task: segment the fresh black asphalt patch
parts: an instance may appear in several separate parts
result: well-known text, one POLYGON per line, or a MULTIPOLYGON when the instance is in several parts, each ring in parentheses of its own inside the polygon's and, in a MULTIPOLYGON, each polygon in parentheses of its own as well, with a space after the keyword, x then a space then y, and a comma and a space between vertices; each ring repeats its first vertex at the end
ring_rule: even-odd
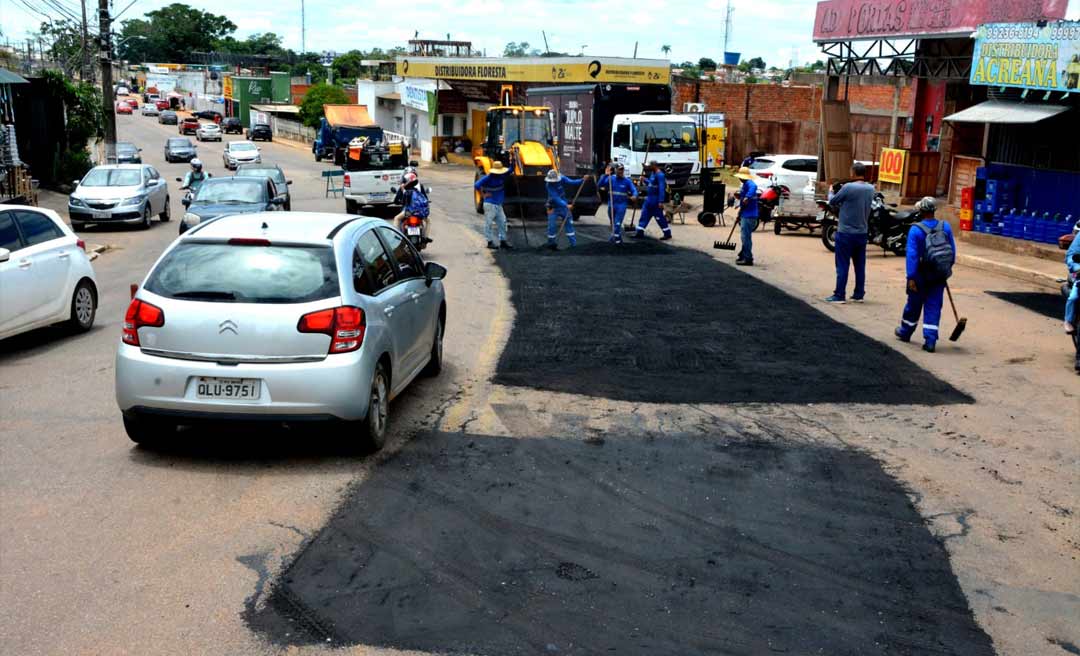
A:
MULTIPOLYGON (((971 398, 922 369, 893 348, 864 335, 790 295, 703 253, 652 240, 637 242, 629 240, 617 249, 605 243, 586 242, 573 249, 555 252, 526 249, 498 253, 496 260, 510 283, 516 319, 497 368, 495 383, 635 402, 680 403, 726 403, 730 402, 930 404, 971 403, 971 398)), ((903 300, 897 297, 880 319, 889 324, 898 322, 903 300)), ((822 293, 833 285, 832 266, 822 262, 822 293)))
POLYGON ((727 441, 720 438, 639 439, 608 436, 605 440, 527 439, 434 433, 419 435, 375 469, 282 574, 264 601, 252 600, 245 615, 251 626, 277 645, 362 645, 488 656, 527 654, 669 654, 992 655, 991 640, 976 624, 951 568, 944 545, 930 533, 903 489, 874 459, 859 451, 789 443, 727 441))
POLYGON ((1049 318, 1060 320, 1064 319, 1064 310, 1065 302, 1059 293, 1029 292, 1011 292, 987 291, 986 293, 996 298, 1021 307, 1049 318))

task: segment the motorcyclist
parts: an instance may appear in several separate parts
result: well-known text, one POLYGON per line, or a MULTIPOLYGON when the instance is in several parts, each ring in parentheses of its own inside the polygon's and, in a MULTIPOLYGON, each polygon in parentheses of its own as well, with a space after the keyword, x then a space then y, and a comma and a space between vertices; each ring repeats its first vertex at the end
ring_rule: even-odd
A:
MULTIPOLYGON (((1064 322, 1065 332, 1072 335, 1076 329, 1076 322, 1077 302, 1080 297, 1080 284, 1074 284, 1070 294, 1067 298, 1066 303, 1064 322)), ((1074 239, 1065 256, 1065 260, 1069 274, 1074 274, 1080 272, 1080 235, 1077 235, 1074 239)))
POLYGON ((398 190, 396 202, 400 202, 403 209, 393 220, 400 231, 405 232, 404 220, 415 215, 422 219, 421 236, 425 242, 429 240, 429 202, 426 195, 420 186, 418 177, 414 168, 410 167, 411 171, 407 169, 402 178, 402 184, 398 190))
POLYGON ((192 197, 196 196, 198 191, 207 178, 207 174, 203 170, 203 164, 197 157, 190 161, 191 170, 185 174, 181 189, 190 191, 192 197))

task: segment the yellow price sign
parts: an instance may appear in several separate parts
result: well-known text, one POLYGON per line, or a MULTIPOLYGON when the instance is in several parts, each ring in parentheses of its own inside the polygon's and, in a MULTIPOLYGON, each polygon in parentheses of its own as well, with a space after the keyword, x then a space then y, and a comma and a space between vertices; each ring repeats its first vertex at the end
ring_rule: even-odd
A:
POLYGON ((907 151, 901 149, 883 148, 880 159, 878 177, 879 181, 897 184, 903 184, 906 164, 906 159, 907 151))

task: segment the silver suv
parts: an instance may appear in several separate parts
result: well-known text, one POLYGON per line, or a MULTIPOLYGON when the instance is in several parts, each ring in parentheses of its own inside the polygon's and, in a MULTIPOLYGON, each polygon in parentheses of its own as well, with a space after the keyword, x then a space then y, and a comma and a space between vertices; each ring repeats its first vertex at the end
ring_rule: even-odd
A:
POLYGON ((402 234, 382 220, 320 213, 271 213, 224 216, 198 225, 174 242, 156 263, 126 310, 115 370, 117 400, 129 438, 140 444, 176 441, 178 425, 212 421, 329 422, 343 438, 376 450, 384 444, 390 401, 421 373, 436 374, 441 368, 446 306, 443 284, 446 268, 423 260, 402 234))

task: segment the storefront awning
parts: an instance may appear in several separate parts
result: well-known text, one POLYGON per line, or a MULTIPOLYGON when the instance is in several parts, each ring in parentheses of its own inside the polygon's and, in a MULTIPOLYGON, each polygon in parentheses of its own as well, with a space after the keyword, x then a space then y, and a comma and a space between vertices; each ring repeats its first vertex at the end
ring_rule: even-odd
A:
POLYGON ((378 95, 377 98, 385 100, 400 101, 401 97, 400 93, 395 92, 391 93, 382 94, 378 95))
POLYGON ((1069 106, 1013 102, 997 100, 988 100, 946 117, 945 121, 962 122, 1021 124, 1035 123, 1052 117, 1068 110, 1069 106))
POLYGON ((0 68, 0 84, 20 84, 29 83, 26 79, 17 74, 6 69, 0 68))

